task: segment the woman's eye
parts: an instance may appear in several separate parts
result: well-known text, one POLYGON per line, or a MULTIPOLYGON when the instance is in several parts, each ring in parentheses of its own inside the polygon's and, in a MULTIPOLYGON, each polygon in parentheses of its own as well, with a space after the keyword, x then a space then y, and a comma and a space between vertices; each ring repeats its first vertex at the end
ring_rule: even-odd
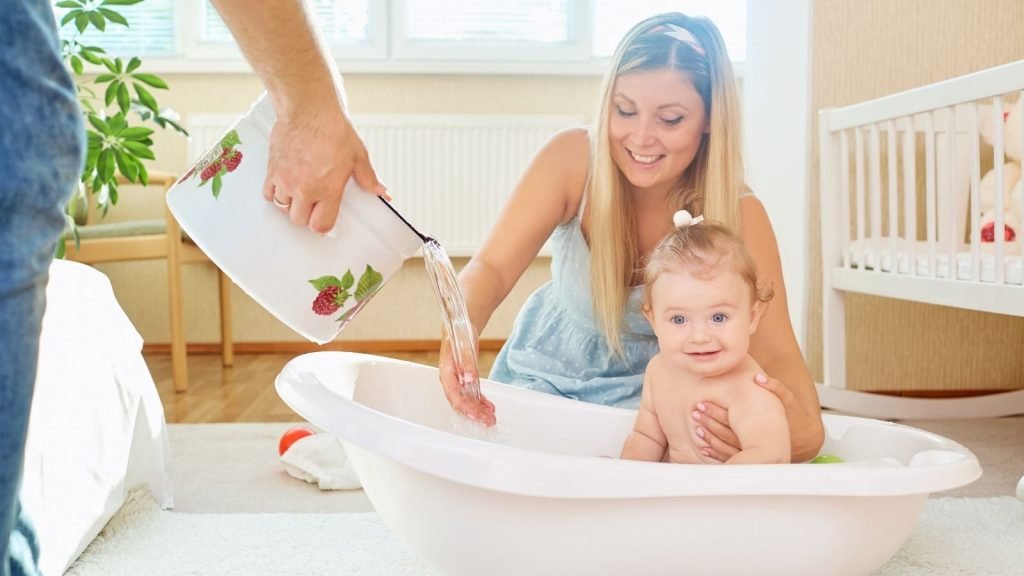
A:
POLYGON ((711 318, 713 322, 718 323, 723 323, 728 320, 728 316, 723 313, 714 313, 711 318))
POLYGON ((676 314, 670 317, 670 323, 679 325, 684 324, 686 320, 685 316, 676 314))
POLYGON ((631 117, 636 115, 636 112, 632 111, 628 111, 618 106, 616 106, 617 111, 620 116, 625 117, 631 117))
POLYGON ((661 121, 666 124, 672 126, 677 125, 682 122, 684 118, 683 116, 672 118, 662 118, 661 121))

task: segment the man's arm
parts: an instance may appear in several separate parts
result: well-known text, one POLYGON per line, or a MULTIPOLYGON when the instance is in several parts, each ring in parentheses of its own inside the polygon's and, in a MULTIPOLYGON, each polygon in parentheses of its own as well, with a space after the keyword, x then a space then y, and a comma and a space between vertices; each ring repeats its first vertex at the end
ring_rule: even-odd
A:
POLYGON ((377 180, 364 145, 349 120, 341 76, 326 44, 320 34, 306 3, 302 0, 212 0, 214 4, 247 59, 266 87, 278 118, 271 136, 269 162, 263 193, 266 200, 277 199, 277 204, 287 211, 292 222, 323 234, 334 226, 345 184, 352 175, 364 189, 377 194, 386 194, 386 188, 377 180))

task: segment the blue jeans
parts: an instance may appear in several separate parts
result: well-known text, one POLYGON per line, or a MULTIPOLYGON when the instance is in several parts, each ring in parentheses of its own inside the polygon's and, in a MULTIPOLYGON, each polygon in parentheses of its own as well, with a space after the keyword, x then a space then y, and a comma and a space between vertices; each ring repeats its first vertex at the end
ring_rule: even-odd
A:
POLYGON ((61 60, 55 18, 48 0, 13 0, 0 9, 0 119, 0 257, 0 576, 37 575, 38 547, 33 530, 21 510, 19 499, 27 427, 36 374, 40 332, 49 267, 56 243, 64 227, 63 208, 78 179, 84 159, 84 132, 73 84, 61 60))

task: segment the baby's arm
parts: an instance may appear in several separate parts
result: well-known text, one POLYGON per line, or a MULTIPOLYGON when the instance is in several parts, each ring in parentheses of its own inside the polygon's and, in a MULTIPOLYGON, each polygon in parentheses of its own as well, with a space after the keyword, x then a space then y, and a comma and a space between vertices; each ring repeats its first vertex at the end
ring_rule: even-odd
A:
POLYGON ((737 397, 729 408, 729 425, 738 437, 741 449, 725 462, 729 464, 757 464, 790 463, 791 457, 789 430, 784 407, 780 399, 768 390, 752 384, 752 379, 744 379, 737 397))
POLYGON ((621 454, 621 459, 627 459, 659 462, 663 460, 667 449, 668 441, 654 410, 651 389, 651 372, 650 365, 645 373, 640 405, 633 430, 626 439, 621 454))

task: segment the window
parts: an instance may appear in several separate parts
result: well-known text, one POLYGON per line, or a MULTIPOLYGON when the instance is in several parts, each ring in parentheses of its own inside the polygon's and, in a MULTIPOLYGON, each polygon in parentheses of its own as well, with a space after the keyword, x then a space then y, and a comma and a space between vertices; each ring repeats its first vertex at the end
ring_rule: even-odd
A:
MULTIPOLYGON (((609 56, 625 32, 636 22, 655 13, 673 10, 710 17, 721 30, 733 61, 742 62, 746 55, 746 0, 487 0, 311 0, 317 24, 346 71, 360 72, 603 73, 609 56)), ((111 23, 105 33, 90 32, 84 39, 104 47, 113 55, 133 54, 146 57, 147 68, 164 72, 239 71, 247 69, 232 37, 209 0, 150 0, 129 6, 114 6, 132 23, 129 29, 111 23)), ((67 9, 55 8, 59 19, 67 9)), ((74 27, 67 23, 65 32, 74 27)))
MULTIPOLYGON (((101 46, 108 52, 115 56, 125 54, 142 56, 155 55, 167 56, 175 54, 176 50, 174 0, 148 0, 140 4, 112 7, 124 16, 131 25, 127 28, 118 24, 108 22, 106 32, 99 32, 90 26, 80 38, 81 42, 88 45, 101 46)), ((54 7, 58 22, 69 12, 70 8, 54 7)), ((67 34, 76 29, 74 23, 70 22, 62 28, 62 34, 67 34)))

